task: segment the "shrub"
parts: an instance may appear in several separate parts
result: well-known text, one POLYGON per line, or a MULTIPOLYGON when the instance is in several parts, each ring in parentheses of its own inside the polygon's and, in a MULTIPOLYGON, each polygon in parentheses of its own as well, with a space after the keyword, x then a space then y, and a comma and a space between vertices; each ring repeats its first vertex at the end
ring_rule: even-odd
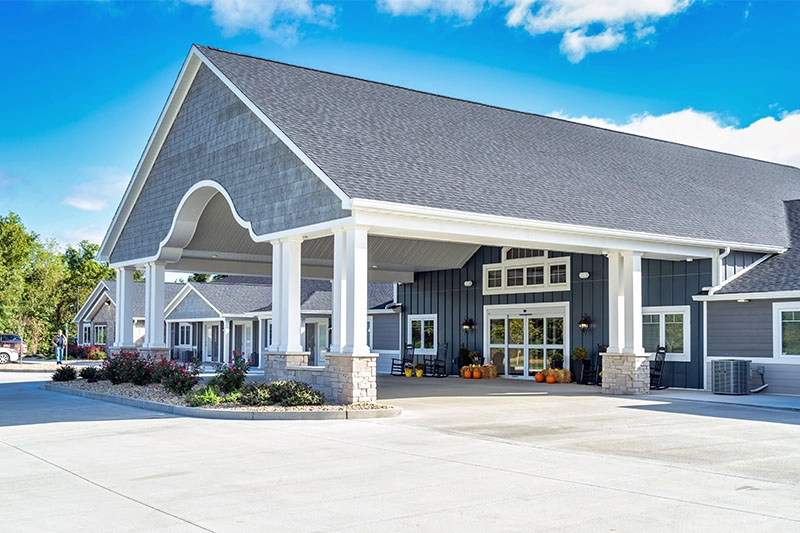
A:
POLYGON ((105 360, 102 367, 103 379, 107 379, 115 384, 131 382, 137 385, 145 385, 153 382, 153 364, 151 359, 140 357, 139 352, 121 352, 117 354, 113 354, 105 360))
POLYGON ((78 359, 82 359, 86 358, 86 348, 87 347, 73 344, 68 344, 67 355, 71 358, 78 359))
POLYGON ((249 365, 246 361, 243 353, 239 356, 234 350, 233 355, 233 362, 225 364, 218 365, 217 370, 217 375, 213 378, 213 382, 222 394, 229 394, 242 388, 245 382, 247 372, 249 365))
POLYGON ((270 397, 268 387, 268 385, 260 383, 249 383, 243 387, 240 402, 245 405, 252 406, 264 406, 271 405, 273 402, 270 397))
POLYGON ((91 366, 89 367, 84 367, 80 372, 80 377, 90 382, 94 382, 98 381, 101 373, 100 369, 96 367, 91 366))
POLYGON ((138 357, 132 363, 130 370, 130 381, 137 386, 144 386, 153 383, 153 363, 151 359, 138 357))
POLYGON ((165 389, 174 394, 183 395, 189 392, 198 382, 199 369, 195 364, 182 365, 173 361, 160 360, 152 366, 154 370, 153 375, 154 382, 159 382, 163 385, 165 389))
POLYGON ((91 360, 105 360, 107 353, 103 349, 103 347, 99 346, 90 346, 86 348, 84 357, 91 360))
POLYGON ((193 407, 200 407, 206 405, 216 405, 220 403, 221 399, 217 391, 214 387, 206 386, 186 396, 186 400, 189 405, 193 407))
POLYGON ((323 394, 314 390, 310 385, 295 381, 277 381, 267 385, 267 391, 270 398, 273 403, 285 406, 320 405, 324 403, 324 398, 323 394))
POLYGON ((77 373, 76 368, 68 365, 64 365, 57 368, 57 370, 53 373, 52 378, 53 381, 62 382, 75 380, 77 377, 77 373))
POLYGON ((241 391, 235 391, 226 395, 221 398, 222 403, 240 403, 242 395, 241 391))

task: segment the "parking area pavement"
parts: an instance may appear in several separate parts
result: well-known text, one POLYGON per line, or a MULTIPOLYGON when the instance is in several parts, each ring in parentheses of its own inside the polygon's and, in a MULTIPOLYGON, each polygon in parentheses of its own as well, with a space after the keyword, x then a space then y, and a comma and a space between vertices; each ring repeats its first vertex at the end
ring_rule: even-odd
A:
POLYGON ((518 381, 380 377, 379 399, 405 410, 397 419, 318 421, 242 421, 183 418, 38 389, 42 374, 0 373, 0 483, 5 493, 0 503, 4 531, 616 531, 797 531, 800 527, 800 412, 683 399, 656 394, 636 398, 603 396, 598 387, 538 384, 518 381))

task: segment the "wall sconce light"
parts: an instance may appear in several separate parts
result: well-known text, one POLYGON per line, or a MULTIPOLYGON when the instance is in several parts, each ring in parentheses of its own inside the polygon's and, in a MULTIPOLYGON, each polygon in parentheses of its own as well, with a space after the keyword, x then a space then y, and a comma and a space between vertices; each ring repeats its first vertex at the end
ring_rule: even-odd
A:
POLYGON ((461 326, 464 331, 464 332, 468 334, 469 332, 475 329, 475 325, 474 320, 468 317, 465 317, 464 321, 462 322, 461 326))
POLYGON ((749 303, 749 299, 736 299, 737 303, 749 303))
POLYGON ((473 284, 473 281, 469 280, 467 280, 463 282, 464 287, 470 288, 473 284))
POLYGON ((587 279, 590 277, 590 273, 586 271, 583 271, 579 273, 578 276, 580 279, 587 279))
POLYGON ((582 334, 585 334, 591 326, 591 320, 588 314, 583 314, 578 323, 578 326, 582 334))

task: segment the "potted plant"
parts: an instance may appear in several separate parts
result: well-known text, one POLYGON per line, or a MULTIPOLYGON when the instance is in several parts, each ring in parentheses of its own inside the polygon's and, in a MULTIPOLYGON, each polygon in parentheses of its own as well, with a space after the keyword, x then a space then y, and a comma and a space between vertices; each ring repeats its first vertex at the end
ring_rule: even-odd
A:
POLYGON ((459 369, 465 366, 468 366, 472 361, 470 357, 470 350, 466 346, 462 344, 458 351, 457 360, 457 364, 459 369))
POLYGON ((413 364, 411 363, 405 363, 404 366, 404 371, 405 377, 412 377, 413 368, 413 364))
POLYGON ((424 369, 425 368, 423 363, 419 363, 415 365, 415 373, 416 377, 420 378, 423 377, 424 369))
POLYGON ((563 354, 560 351, 549 354, 550 363, 550 367, 555 369, 559 369, 563 368, 563 354))
POLYGON ((588 375, 589 368, 591 363, 588 352, 582 345, 577 347, 572 350, 572 359, 576 362, 573 369, 573 370, 577 376, 578 372, 580 377, 576 378, 578 383, 584 383, 588 375))
POLYGON ((469 352, 469 364, 480 366, 483 362, 483 359, 481 353, 477 351, 473 351, 469 352))

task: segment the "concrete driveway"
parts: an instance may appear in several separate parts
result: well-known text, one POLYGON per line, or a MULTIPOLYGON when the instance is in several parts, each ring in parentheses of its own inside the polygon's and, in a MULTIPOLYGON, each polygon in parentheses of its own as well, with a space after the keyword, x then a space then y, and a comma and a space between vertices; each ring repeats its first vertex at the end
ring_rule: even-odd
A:
POLYGON ((796 412, 656 398, 602 397, 597 387, 489 380, 380 378, 380 399, 405 409, 400 418, 352 421, 236 421, 181 418, 37 389, 41 375, 0 373, 0 484, 5 492, 0 507, 4 531, 669 531, 799 531, 800 522, 800 415, 796 412))

